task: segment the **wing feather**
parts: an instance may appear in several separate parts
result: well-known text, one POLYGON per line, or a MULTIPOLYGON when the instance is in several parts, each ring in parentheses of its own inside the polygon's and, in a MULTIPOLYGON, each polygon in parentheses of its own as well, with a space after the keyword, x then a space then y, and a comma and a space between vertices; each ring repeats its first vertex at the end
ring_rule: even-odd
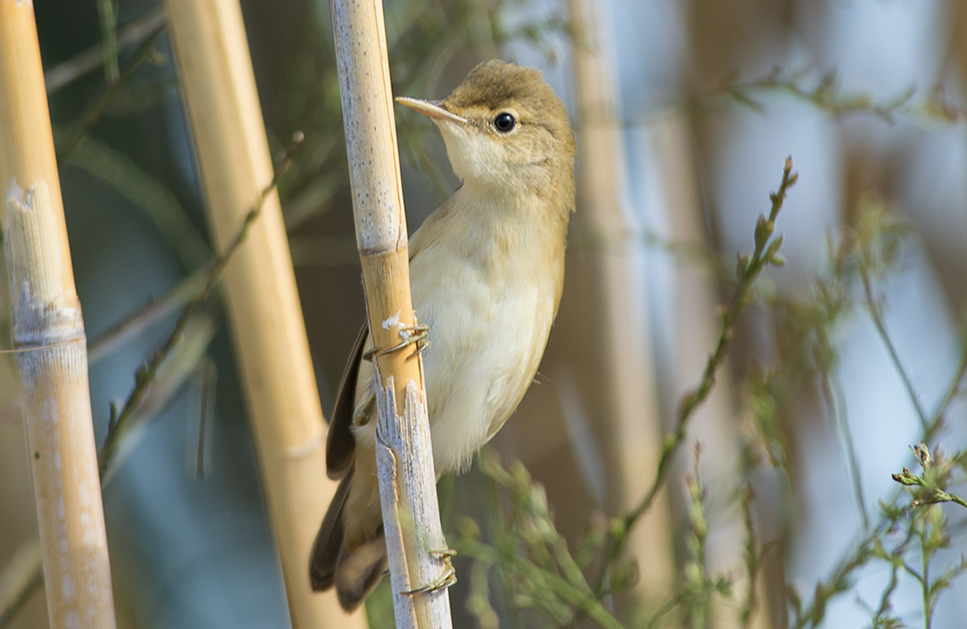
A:
POLYGON ((368 325, 364 323, 358 335, 340 383, 328 431, 326 450, 327 475, 334 480, 342 479, 352 468, 355 451, 355 438, 352 432, 353 418, 355 410, 358 374, 368 336, 368 325))

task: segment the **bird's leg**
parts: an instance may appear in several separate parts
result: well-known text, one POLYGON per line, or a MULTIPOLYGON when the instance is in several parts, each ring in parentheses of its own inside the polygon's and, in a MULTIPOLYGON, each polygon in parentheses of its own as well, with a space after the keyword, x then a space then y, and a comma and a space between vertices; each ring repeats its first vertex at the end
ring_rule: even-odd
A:
POLYGON ((442 575, 427 585, 412 590, 401 592, 404 595, 411 595, 432 592, 447 588, 453 585, 457 582, 456 572, 454 568, 451 559, 458 553, 452 549, 446 549, 444 550, 429 550, 429 555, 440 557, 444 563, 444 571, 442 575))

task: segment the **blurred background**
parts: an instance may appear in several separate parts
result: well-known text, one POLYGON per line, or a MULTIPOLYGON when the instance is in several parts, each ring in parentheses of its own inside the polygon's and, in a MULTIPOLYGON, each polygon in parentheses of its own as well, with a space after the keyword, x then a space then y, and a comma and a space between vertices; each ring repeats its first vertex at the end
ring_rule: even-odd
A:
MULTIPOLYGON (((967 591, 958 576, 966 546, 963 508, 934 507, 928 520, 885 514, 882 504, 909 504, 890 473, 921 471, 908 447, 924 438, 952 458, 951 492, 958 493, 967 428, 959 381, 964 370, 964 305, 967 281, 967 137, 961 101, 967 73, 967 6, 956 0, 691 0, 560 0, 386 0, 384 8, 395 93, 441 99, 481 60, 499 57, 539 68, 567 105, 579 139, 577 211, 572 220, 564 298, 536 383, 490 448, 506 464, 518 459, 545 489, 555 525, 574 553, 589 547, 586 573, 593 588, 604 550, 592 539, 643 499, 654 480, 665 434, 675 432, 680 398, 699 384, 736 284, 736 254, 753 252, 756 218, 769 212, 789 155, 799 176, 775 224, 786 265, 768 269, 755 281, 755 299, 742 311, 710 396, 689 422, 662 489, 632 530, 622 558, 605 580, 603 603, 627 626, 962 627, 967 591)), ((143 0, 49 0, 35 5, 61 171, 74 268, 92 350, 91 381, 96 436, 104 440, 112 403, 129 395, 135 374, 170 334, 179 304, 169 293, 211 258, 203 202, 161 5, 143 0), (151 302, 174 305, 165 316, 110 347, 102 335, 151 302)), ((104 496, 119 625, 125 627, 288 627, 284 588, 265 513, 228 333, 215 298, 194 323, 187 347, 159 384, 138 434, 128 440, 104 496)), ((241 0, 271 148, 281 154, 296 130, 306 134, 279 186, 323 408, 327 411, 365 310, 352 219, 328 2, 241 0)), ((452 600, 456 627, 596 626, 572 605, 536 602, 510 578, 515 567, 480 560, 479 544, 497 544, 522 503, 477 465, 465 476, 440 481, 445 531, 461 555, 452 600)), ((0 365, 0 569, 36 535, 36 520, 14 358, 3 354, 0 365)), ((397 121, 410 232, 458 186, 434 125, 402 109, 397 121)), ((20 629, 46 626, 45 598, 38 588, 4 625, 20 629)), ((385 582, 368 607, 371 627, 392 627, 385 582)), ((0 338, 11 347, 9 307, 0 308, 0 338)))

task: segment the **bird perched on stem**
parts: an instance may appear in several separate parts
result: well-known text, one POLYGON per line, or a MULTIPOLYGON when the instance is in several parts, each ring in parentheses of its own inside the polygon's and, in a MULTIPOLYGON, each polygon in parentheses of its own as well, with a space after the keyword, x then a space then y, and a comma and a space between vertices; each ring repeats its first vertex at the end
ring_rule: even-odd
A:
MULTIPOLYGON (((421 323, 428 326, 430 343, 423 354, 428 411, 436 473, 459 472, 469 467, 473 454, 499 430, 518 405, 536 374, 562 294, 566 235, 575 195, 573 167, 576 144, 565 107, 536 70, 495 60, 477 65, 445 101, 400 97, 397 101, 432 118, 441 131, 453 170, 463 184, 428 218, 410 240, 410 274, 413 305, 421 323)), ((341 606, 352 612, 378 582, 387 564, 374 450, 376 409, 372 366, 363 359, 368 340, 367 328, 363 327, 340 384, 327 442, 327 470, 330 477, 342 480, 317 535, 310 561, 311 587, 320 591, 335 586, 341 606)))

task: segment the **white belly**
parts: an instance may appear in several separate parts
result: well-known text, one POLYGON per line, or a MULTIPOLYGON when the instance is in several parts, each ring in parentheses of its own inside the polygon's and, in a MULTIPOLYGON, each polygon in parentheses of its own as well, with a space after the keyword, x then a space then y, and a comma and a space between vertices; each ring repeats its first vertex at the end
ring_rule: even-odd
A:
MULTIPOLYGON (((537 370, 557 308, 563 276, 564 230, 552 231, 536 223, 526 212, 510 212, 506 207, 481 205, 442 215, 443 207, 430 217, 411 241, 416 252, 410 264, 411 290, 418 323, 427 324, 430 344, 423 356, 435 466, 438 474, 467 469, 475 452, 503 425, 523 397, 537 370)), ((361 369, 357 403, 369 396, 373 369, 366 363, 361 369)), ((374 439, 375 421, 354 430, 358 439, 371 443, 374 439)))
POLYGON ((419 321, 428 325, 431 345, 424 354, 424 365, 435 462, 438 473, 461 470, 468 466, 473 455, 509 417, 532 381, 545 346, 555 308, 552 296, 517 273, 496 283, 482 281, 479 270, 467 264, 459 264, 444 270, 445 282, 438 276, 427 282, 421 282, 415 268, 413 286, 414 306, 419 321))

